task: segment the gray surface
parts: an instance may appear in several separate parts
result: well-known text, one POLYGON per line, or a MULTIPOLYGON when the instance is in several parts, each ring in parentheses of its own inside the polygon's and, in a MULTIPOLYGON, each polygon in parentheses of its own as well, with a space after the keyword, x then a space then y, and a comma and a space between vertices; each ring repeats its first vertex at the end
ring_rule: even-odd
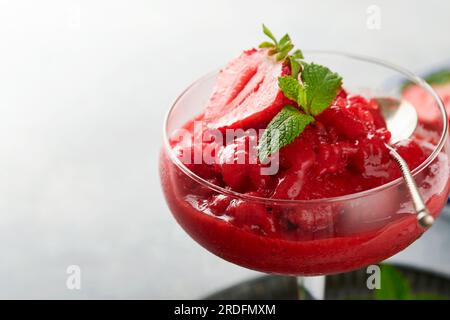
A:
MULTIPOLYGON (((157 161, 163 115, 181 90, 199 76, 219 66, 246 48, 261 41, 260 23, 265 21, 277 34, 288 30, 297 44, 304 48, 335 49, 376 56, 420 72, 449 59, 450 42, 443 36, 450 26, 448 19, 450 3, 442 0, 416 1, 291 1, 184 1, 0 1, 0 298, 196 298, 257 274, 225 262, 206 252, 186 236, 173 220, 161 195, 157 170, 157 161), (72 264, 80 265, 82 272, 82 290, 72 292, 66 288, 66 267, 72 264), (366 26, 366 10, 369 4, 378 4, 382 11, 381 30, 369 30, 366 26)), ((450 271, 449 226, 441 220, 428 234, 397 258, 442 271, 450 271)))

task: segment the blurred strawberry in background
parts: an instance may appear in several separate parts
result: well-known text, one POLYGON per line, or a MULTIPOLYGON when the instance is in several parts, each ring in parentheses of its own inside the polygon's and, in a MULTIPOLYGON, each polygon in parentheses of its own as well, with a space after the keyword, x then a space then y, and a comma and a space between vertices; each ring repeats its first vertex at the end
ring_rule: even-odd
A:
MULTIPOLYGON (((432 124, 439 120, 438 110, 432 107, 434 100, 430 94, 416 84, 406 83, 403 89, 403 97, 415 106, 417 110, 419 118, 424 122, 432 124)), ((433 88, 442 100, 446 108, 448 114, 450 114, 450 67, 430 74, 423 78, 433 87, 433 88)))

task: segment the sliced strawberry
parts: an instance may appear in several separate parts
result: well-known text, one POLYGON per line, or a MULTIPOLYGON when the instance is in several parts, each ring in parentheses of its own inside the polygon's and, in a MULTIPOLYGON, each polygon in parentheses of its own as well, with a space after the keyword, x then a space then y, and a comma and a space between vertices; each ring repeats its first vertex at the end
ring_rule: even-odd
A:
POLYGON ((217 129, 236 128, 264 128, 282 107, 284 102, 284 97, 278 87, 278 77, 283 73, 283 64, 276 62, 273 58, 268 56, 266 49, 244 51, 238 58, 229 63, 219 74, 214 91, 207 105, 205 113, 205 120, 209 128, 217 129))
MULTIPOLYGON (((438 108, 437 110, 435 99, 426 91, 422 88, 416 85, 410 85, 403 91, 403 97, 412 104, 413 104, 417 111, 419 119, 423 122, 431 124, 435 123, 439 121, 440 115, 438 108)), ((446 84, 442 84, 432 86, 436 92, 442 100, 446 108, 448 114, 450 111, 450 83, 446 84)))

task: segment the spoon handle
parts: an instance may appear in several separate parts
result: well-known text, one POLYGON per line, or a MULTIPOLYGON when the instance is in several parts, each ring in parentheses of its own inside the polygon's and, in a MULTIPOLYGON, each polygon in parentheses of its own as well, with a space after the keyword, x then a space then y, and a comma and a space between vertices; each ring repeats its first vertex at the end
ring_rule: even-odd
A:
POLYGON ((434 222, 434 218, 429 212, 424 202, 412 175, 405 160, 400 156, 396 150, 387 144, 385 145, 389 150, 391 155, 397 163, 401 171, 407 187, 410 194, 413 205, 417 214, 417 218, 419 225, 425 228, 429 228, 434 222))

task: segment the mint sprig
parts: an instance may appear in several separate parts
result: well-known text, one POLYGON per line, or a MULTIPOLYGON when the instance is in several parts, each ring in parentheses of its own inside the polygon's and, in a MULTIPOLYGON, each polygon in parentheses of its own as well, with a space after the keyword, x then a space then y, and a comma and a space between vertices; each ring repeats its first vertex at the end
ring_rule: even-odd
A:
POLYGON ((276 54, 277 61, 289 59, 292 74, 278 78, 278 85, 285 97, 295 102, 301 107, 303 112, 290 105, 284 107, 271 121, 262 136, 259 143, 259 158, 263 162, 272 154, 281 148, 289 144, 302 133, 306 126, 315 121, 314 117, 323 112, 334 100, 342 85, 342 77, 328 69, 327 67, 312 63, 305 63, 303 53, 299 50, 295 50, 290 56, 289 53, 294 47, 288 34, 286 34, 278 41, 271 31, 263 24, 263 31, 273 42, 264 42, 260 44, 260 48, 270 48, 269 55, 276 54), (302 80, 299 80, 299 73, 302 80))
POLYGON ((307 125, 308 125, 315 120, 312 116, 302 113, 295 107, 287 105, 273 118, 267 127, 262 136, 259 143, 259 157, 261 162, 265 162, 269 156, 290 143, 303 132, 307 125))
POLYGON ((299 81, 292 76, 284 76, 278 78, 278 85, 280 89, 283 93, 285 97, 293 101, 298 103, 300 90, 303 90, 302 86, 299 81))
POLYGON ((301 75, 302 82, 301 83, 292 76, 279 77, 278 84, 280 89, 287 98, 296 102, 308 114, 315 116, 324 111, 332 102, 335 98, 342 85, 342 77, 323 66, 312 63, 310 64, 303 63, 304 66, 301 75))

